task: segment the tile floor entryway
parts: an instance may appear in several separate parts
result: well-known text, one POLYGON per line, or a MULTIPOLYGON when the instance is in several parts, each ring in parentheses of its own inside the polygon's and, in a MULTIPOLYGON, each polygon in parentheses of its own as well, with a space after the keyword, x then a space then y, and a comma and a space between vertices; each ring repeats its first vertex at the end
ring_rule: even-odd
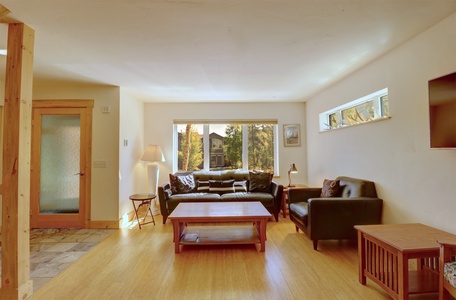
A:
POLYGON ((34 292, 78 259, 90 251, 95 246, 114 232, 114 229, 33 229, 30 233, 30 277, 33 283, 34 292))

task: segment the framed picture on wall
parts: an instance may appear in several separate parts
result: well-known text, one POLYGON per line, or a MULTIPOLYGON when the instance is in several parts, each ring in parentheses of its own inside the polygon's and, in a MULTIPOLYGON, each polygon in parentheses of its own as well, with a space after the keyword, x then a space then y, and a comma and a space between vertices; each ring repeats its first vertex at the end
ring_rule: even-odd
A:
POLYGON ((284 146, 287 147, 297 147, 301 146, 300 124, 287 124, 283 125, 283 132, 284 146))

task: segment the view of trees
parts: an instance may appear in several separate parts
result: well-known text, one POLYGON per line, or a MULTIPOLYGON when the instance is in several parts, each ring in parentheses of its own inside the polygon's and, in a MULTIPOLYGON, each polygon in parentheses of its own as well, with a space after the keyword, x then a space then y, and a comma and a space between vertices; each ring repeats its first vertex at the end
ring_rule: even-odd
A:
POLYGON ((273 172, 274 170, 274 132, 272 124, 248 124, 248 155, 249 169, 254 170, 263 170, 273 172))
POLYGON ((227 125, 225 130, 226 136, 224 140, 224 148, 223 146, 225 157, 226 167, 233 169, 242 169, 242 127, 239 123, 234 125, 227 125))
MULTIPOLYGON (((245 126, 241 124, 230 124, 225 126, 225 135, 223 138, 223 146, 224 164, 223 169, 242 169, 243 165, 242 158, 242 151, 243 147, 242 132, 243 128, 247 128, 248 136, 247 146, 248 152, 248 169, 255 170, 262 170, 274 172, 274 124, 249 124, 245 126)), ((195 124, 186 124, 184 133, 183 127, 179 133, 178 169, 185 171, 198 170, 203 168, 204 152, 202 134, 198 133, 195 124)))
POLYGON ((186 171, 196 170, 200 169, 203 162, 203 143, 199 134, 192 124, 187 124, 186 127, 185 133, 182 133, 182 137, 180 141, 181 144, 179 148, 180 150, 178 153, 178 166, 179 170, 186 171))

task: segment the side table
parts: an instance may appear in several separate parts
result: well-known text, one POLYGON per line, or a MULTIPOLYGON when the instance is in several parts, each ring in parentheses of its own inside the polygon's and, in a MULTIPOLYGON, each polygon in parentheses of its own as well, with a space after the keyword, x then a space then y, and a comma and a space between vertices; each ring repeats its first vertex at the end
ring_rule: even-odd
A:
POLYGON ((143 194, 134 194, 129 196, 129 199, 132 201, 135 213, 136 219, 137 219, 139 228, 141 229, 141 225, 143 225, 153 223, 155 226, 155 222, 153 214, 151 210, 151 204, 152 200, 156 198, 156 195, 152 194, 145 193, 143 194), (138 215, 138 213, 139 209, 144 205, 148 206, 147 207, 146 213, 141 224, 138 215), (149 212, 153 220, 149 222, 145 222, 147 216, 149 212), (135 202, 139 203, 139 204, 136 208, 136 206, 135 202))

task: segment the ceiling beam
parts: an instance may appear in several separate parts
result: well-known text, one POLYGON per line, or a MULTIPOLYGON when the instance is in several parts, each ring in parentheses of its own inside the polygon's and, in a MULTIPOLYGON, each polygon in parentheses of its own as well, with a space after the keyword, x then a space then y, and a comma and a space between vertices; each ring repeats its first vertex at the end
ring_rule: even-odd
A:
POLYGON ((0 20, 2 19, 10 13, 10 12, 7 8, 0 4, 0 20))

